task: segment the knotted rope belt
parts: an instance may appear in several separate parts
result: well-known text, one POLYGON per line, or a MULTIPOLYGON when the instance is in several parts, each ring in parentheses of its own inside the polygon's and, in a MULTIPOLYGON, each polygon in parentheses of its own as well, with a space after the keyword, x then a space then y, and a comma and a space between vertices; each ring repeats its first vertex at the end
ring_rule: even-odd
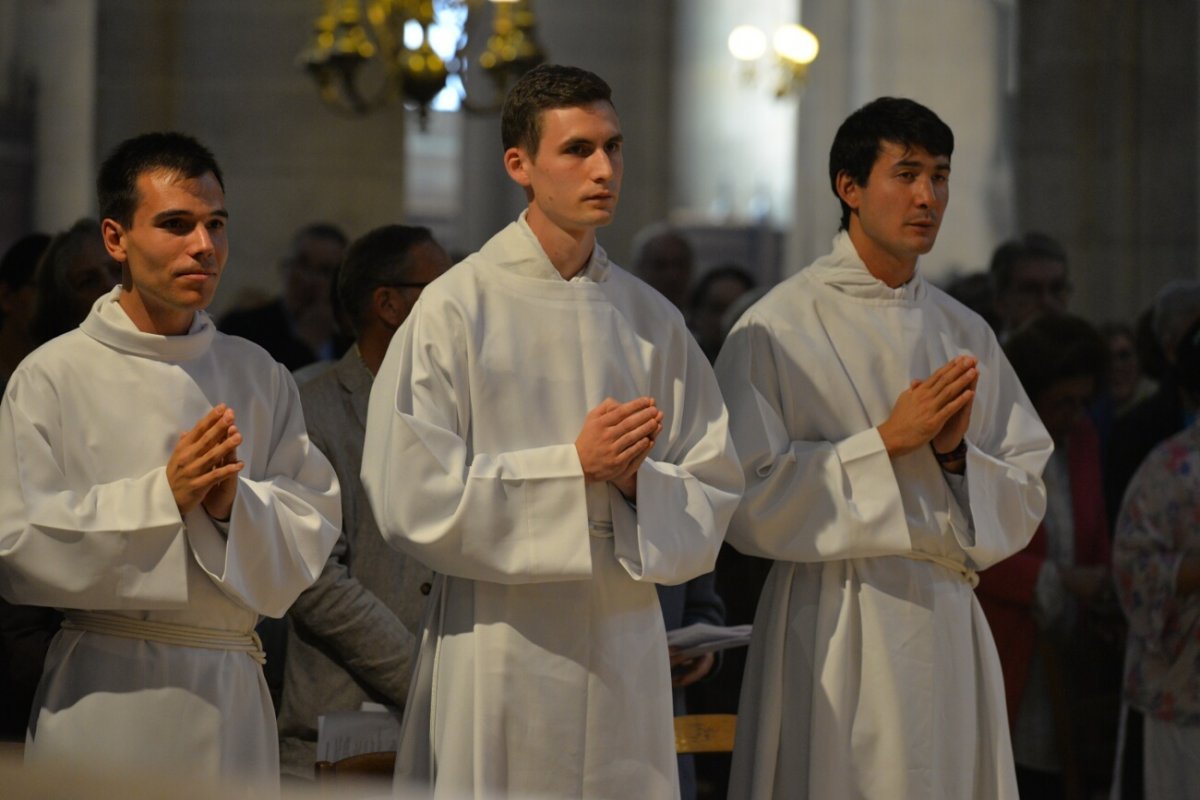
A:
POLYGON ((254 631, 244 632, 204 628, 165 622, 135 619, 111 613, 92 611, 71 610, 67 612, 61 628, 119 637, 157 642, 171 645, 247 653, 253 660, 262 666, 267 662, 260 638, 254 631))
POLYGON ((980 579, 976 571, 961 563, 946 557, 918 551, 913 551, 903 556, 915 560, 925 561, 939 565, 961 576, 973 589, 977 587, 980 579))

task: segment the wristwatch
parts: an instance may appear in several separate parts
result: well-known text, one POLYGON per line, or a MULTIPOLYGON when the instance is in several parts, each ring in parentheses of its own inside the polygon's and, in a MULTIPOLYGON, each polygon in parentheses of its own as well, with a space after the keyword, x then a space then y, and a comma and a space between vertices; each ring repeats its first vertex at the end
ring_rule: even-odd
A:
POLYGON ((939 464, 943 465, 956 462, 965 459, 967 452, 967 445, 964 437, 955 448, 948 452, 938 452, 931 443, 931 449, 935 457, 939 464))

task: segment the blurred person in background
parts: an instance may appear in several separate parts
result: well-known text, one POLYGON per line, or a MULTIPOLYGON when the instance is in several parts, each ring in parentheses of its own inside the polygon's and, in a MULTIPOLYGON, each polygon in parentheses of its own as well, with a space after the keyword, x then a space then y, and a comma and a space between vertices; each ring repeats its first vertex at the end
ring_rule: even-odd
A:
POLYGON ((345 350, 347 344, 339 337, 332 299, 332 285, 337 269, 345 254, 349 239, 340 228, 328 223, 309 223, 293 234, 288 253, 279 265, 285 285, 282 294, 265 305, 228 312, 220 321, 219 327, 224 332, 246 338, 262 346, 277 360, 293 372, 316 361, 337 359, 345 350))
MULTIPOLYGON (((1116 527, 1113 562, 1118 594, 1129 623, 1124 690, 1126 702, 1143 716, 1142 749, 1146 798, 1193 798, 1200 783, 1200 429, 1194 412, 1185 428, 1153 449, 1137 470, 1124 497, 1116 527)), ((1182 336, 1173 351, 1172 381, 1193 409, 1200 407, 1200 325, 1198 321, 1182 336)))
POLYGON ((32 314, 36 298, 36 269, 38 262, 50 241, 50 236, 40 233, 33 233, 19 239, 6 251, 0 263, 0 393, 2 393, 9 377, 21 359, 36 346, 31 331, 32 314))
POLYGON ((1004 350, 1056 447, 1042 475, 1047 493, 1047 511, 1028 547, 981 573, 977 592, 995 639, 1003 673, 1019 792, 1023 800, 1086 796, 1107 786, 1115 746, 1119 701, 1120 635, 1114 628, 1115 605, 1111 590, 1109 537, 1103 496, 1097 433, 1086 411, 1105 374, 1106 350, 1103 339, 1089 323, 1075 316, 1052 314, 1034 318, 1009 338, 1004 350), (1107 626, 1105 640, 1091 634, 1096 626, 1107 626))
POLYGON ((37 273, 37 297, 31 327, 35 341, 40 344, 78 327, 91 310, 95 302, 122 280, 120 266, 106 251, 101 233, 100 222, 85 217, 54 237, 43 254, 37 273))
POLYGON ((1059 242, 1044 233, 1028 232, 1022 237, 1004 242, 993 251, 989 270, 993 280, 995 293, 995 309, 1000 322, 1000 337, 1002 341, 1032 319, 1047 313, 1066 313, 1073 288, 1069 279, 1066 250, 1059 242))

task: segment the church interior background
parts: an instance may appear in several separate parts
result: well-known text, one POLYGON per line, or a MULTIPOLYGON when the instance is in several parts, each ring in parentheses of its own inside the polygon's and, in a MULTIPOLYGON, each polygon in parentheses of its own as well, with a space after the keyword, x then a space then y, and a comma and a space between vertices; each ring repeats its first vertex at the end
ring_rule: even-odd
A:
MULTIPOLYGON (((835 126, 852 110, 880 94, 910 96, 937 110, 956 132, 950 212, 935 250, 921 262, 935 282, 985 268, 995 245, 1028 229, 1046 231, 1066 244, 1075 290, 1072 309, 1093 320, 1133 319, 1167 279, 1200 276, 1197 230, 1200 226, 1200 0, 1132 4, 1118 0, 617 0, 523 0, 536 14, 538 41, 549 60, 589 68, 609 80, 627 141, 625 179, 617 221, 599 239, 618 263, 629 264, 634 236, 645 225, 670 218, 702 242, 698 269, 734 257, 771 282, 826 251, 839 217, 825 170, 835 126), (819 38, 820 53, 797 86, 777 97, 780 65, 768 54, 751 68, 734 60, 725 42, 734 26, 749 22, 767 30, 799 21, 819 38)), ((28 230, 57 231, 96 211, 93 186, 96 165, 118 141, 146 130, 175 129, 190 133, 212 148, 224 168, 231 219, 231 256, 214 311, 279 290, 276 265, 292 231, 308 221, 332 221, 355 237, 380 224, 402 221, 429 225, 452 254, 468 254, 517 214, 524 200, 502 171, 497 114, 485 110, 431 111, 423 127, 418 113, 394 101, 362 116, 335 112, 321 102, 314 82, 297 63, 326 4, 316 0, 0 0, 0 251, 28 230)), ((491 9, 486 0, 469 0, 472 47, 482 48, 491 9)), ((468 99, 487 106, 485 79, 468 80, 468 99)))

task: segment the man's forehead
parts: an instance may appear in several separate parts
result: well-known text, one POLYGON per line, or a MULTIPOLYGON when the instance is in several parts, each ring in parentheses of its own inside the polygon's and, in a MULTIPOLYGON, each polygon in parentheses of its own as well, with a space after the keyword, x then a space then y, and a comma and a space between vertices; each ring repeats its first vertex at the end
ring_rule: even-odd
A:
POLYGON ((901 162, 924 163, 931 163, 937 168, 950 169, 950 155, 933 155, 920 144, 907 144, 881 138, 879 144, 876 163, 884 163, 889 164, 901 162))
POLYGON ((188 176, 181 171, 164 167, 155 167, 139 172, 136 182, 137 196, 136 209, 146 209, 151 202, 157 205, 164 203, 171 205, 170 197, 178 198, 180 194, 189 195, 211 205, 213 210, 224 210, 224 192, 213 172, 208 171, 198 176, 188 176))
POLYGON ((590 103, 546 109, 540 112, 539 121, 543 138, 548 134, 564 137, 571 137, 590 123, 603 122, 611 128, 610 135, 620 135, 620 122, 613 106, 607 101, 599 100, 590 103))

